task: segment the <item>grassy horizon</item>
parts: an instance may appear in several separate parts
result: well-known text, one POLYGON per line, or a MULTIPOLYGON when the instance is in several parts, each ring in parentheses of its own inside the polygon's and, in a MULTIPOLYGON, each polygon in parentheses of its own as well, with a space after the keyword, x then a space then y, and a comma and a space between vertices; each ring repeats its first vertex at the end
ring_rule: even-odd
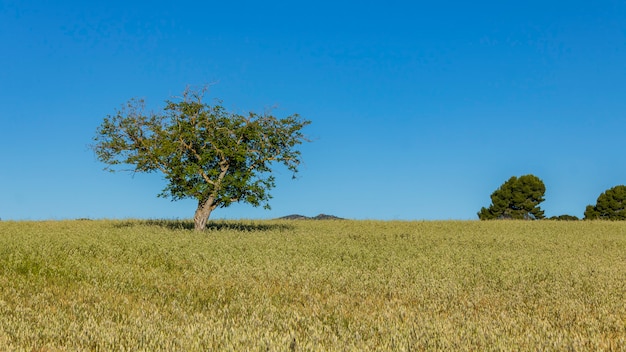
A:
POLYGON ((213 221, 202 234, 189 230, 191 222, 180 220, 110 220, 76 221, 0 221, 0 350, 23 351, 55 351, 92 350, 96 351, 309 350, 589 350, 624 351, 626 341, 626 222, 496 221, 287 221, 265 220, 213 221))

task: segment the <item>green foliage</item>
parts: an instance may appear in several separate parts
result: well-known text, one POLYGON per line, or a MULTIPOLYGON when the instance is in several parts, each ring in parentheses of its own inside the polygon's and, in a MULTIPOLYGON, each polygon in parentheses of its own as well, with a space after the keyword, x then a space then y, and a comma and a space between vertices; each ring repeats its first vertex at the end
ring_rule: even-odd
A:
POLYGON ((556 216, 553 216, 549 218, 550 220, 567 221, 578 221, 579 219, 578 217, 566 214, 562 215, 556 216))
POLYGON ((593 220, 597 219, 604 220, 626 220, 626 186, 622 185, 618 185, 602 193, 598 198, 595 206, 589 205, 586 208, 584 215, 584 220, 593 220))
POLYGON ((108 116, 98 128, 93 148, 99 160, 108 165, 107 169, 113 171, 115 166, 125 164, 131 166, 133 172, 161 172, 168 183, 159 196, 175 199, 194 198, 199 202, 195 217, 197 229, 204 229, 207 219, 216 207, 226 207, 237 201, 269 208, 270 191, 275 185, 275 178, 270 174, 274 163, 281 163, 295 174, 301 161, 297 146, 307 140, 300 130, 311 122, 302 119, 296 114, 281 119, 269 114, 250 113, 246 116, 226 111, 219 103, 212 105, 202 102, 204 91, 187 90, 179 101, 167 101, 164 109, 159 113, 145 114, 143 100, 132 100, 114 115, 108 116))
POLYGON ((533 175, 525 175, 518 178, 513 176, 496 190, 491 195, 492 204, 487 208, 483 207, 478 214, 480 220, 503 219, 516 219, 535 220, 544 218, 544 211, 540 209, 539 204, 544 201, 545 186, 541 179, 533 175))

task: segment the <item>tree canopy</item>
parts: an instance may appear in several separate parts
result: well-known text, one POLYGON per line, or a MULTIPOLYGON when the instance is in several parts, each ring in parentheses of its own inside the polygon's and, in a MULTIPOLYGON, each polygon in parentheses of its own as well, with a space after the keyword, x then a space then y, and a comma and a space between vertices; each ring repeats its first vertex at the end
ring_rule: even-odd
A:
POLYGON ((98 128, 92 147, 100 161, 108 165, 106 169, 114 171, 113 167, 124 164, 130 165, 133 172, 161 172, 168 183, 158 196, 175 199, 194 198, 198 203, 194 218, 196 230, 203 230, 212 211, 219 207, 225 207, 238 202, 269 208, 270 191, 275 185, 275 178, 271 175, 272 167, 277 163, 282 164, 295 175, 301 162, 301 153, 296 147, 307 140, 301 130, 311 122, 296 114, 283 118, 278 118, 268 113, 262 114, 251 112, 245 116, 229 112, 218 102, 212 105, 202 102, 206 89, 196 91, 187 89, 181 98, 174 101, 167 101, 163 110, 158 113, 145 113, 143 100, 132 99, 113 115, 109 115, 98 128))
POLYGON ((503 184, 495 191, 491 195, 492 204, 487 208, 483 207, 478 213, 479 220, 506 219, 518 219, 535 220, 544 218, 544 212, 538 205, 544 201, 545 186, 542 180, 533 175, 526 175, 518 177, 513 176, 503 184))
POLYGON ((584 220, 593 220, 597 219, 604 220, 626 220, 626 186, 622 185, 618 185, 602 193, 598 198, 595 206, 588 205, 584 214, 584 220))

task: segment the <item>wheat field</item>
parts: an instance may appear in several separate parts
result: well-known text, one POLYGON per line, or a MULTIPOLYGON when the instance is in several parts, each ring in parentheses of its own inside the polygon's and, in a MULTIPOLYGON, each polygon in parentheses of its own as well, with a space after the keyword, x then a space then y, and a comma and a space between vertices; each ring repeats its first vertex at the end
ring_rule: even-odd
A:
POLYGON ((492 221, 444 221, 422 222, 379 221, 215 221, 204 234, 189 230, 191 223, 183 221, 99 220, 95 221, 0 221, 0 351, 451 351, 626 351, 626 222, 492 221))

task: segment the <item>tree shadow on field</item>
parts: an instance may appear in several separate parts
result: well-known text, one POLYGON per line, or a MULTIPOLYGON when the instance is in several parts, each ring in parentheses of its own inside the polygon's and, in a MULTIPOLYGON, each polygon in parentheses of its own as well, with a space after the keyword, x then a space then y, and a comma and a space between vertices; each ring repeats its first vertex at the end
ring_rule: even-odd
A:
MULTIPOLYGON (((207 225, 207 231, 220 231, 224 230, 231 231, 247 232, 268 231, 279 230, 281 231, 293 229, 293 226, 285 224, 266 224, 250 222, 243 222, 239 221, 229 222, 222 222, 217 221, 213 222, 209 222, 207 225)), ((193 229, 193 224, 191 228, 193 229)))
MULTIPOLYGON (((269 224, 241 221, 209 221, 204 232, 219 231, 253 232, 278 230, 280 231, 289 230, 293 228, 291 225, 270 223, 269 224)), ((115 227, 120 228, 139 226, 153 226, 167 228, 171 230, 188 230, 192 231, 195 229, 194 222, 190 220, 176 220, 154 219, 150 219, 148 220, 132 220, 124 221, 114 225, 115 227)))

